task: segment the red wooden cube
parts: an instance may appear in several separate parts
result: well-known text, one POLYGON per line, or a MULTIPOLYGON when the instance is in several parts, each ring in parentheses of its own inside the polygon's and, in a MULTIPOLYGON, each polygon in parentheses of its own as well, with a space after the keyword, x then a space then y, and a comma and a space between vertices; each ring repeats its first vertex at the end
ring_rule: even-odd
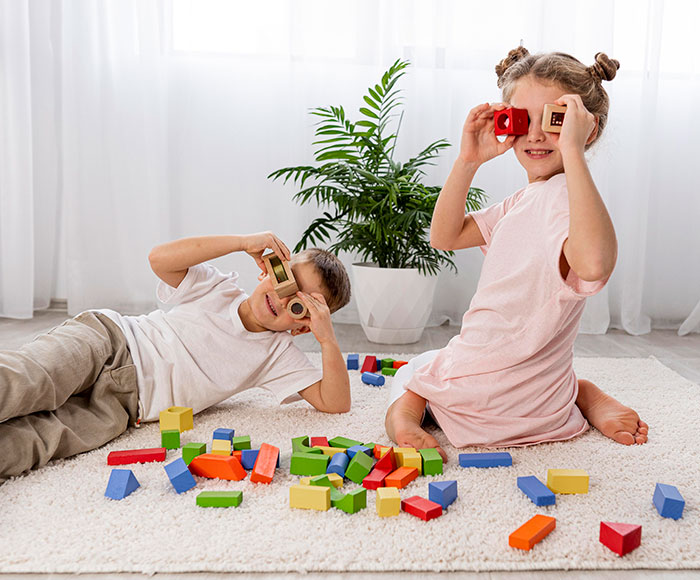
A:
POLYGON ((528 133, 529 120, 527 109, 519 109, 511 107, 494 113, 494 126, 496 135, 524 135, 528 133))

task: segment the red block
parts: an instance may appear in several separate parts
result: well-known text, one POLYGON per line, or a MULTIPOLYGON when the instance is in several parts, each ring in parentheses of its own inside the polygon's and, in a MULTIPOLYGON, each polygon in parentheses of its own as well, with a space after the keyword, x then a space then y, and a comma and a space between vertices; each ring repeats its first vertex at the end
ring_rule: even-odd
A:
POLYGON ((361 372, 377 372, 377 365, 376 356, 366 356, 364 360, 362 365, 361 372))
POLYGON ((310 440, 310 447, 321 446, 325 447, 329 447, 329 443, 327 437, 311 437, 310 440))
POLYGON ((244 479, 247 473, 241 464, 235 457, 213 454, 209 453, 196 456, 189 465, 189 469, 192 474, 208 478, 213 478, 238 481, 244 479))
POLYGON ((442 506, 437 503, 419 496, 413 496, 402 501, 401 506, 402 510, 426 521, 438 517, 442 515, 442 506))
POLYGON ((637 548, 641 542, 642 526, 633 524, 606 522, 600 521, 600 534, 599 539, 601 543, 620 556, 623 556, 637 548))
POLYGON ((107 461, 108 465, 120 465, 136 463, 155 462, 164 461, 166 457, 166 449, 162 447, 156 448, 134 450, 116 451, 108 453, 107 461))
POLYGON ((397 464, 394 449, 390 448, 378 461, 375 466, 375 469, 387 470, 391 472, 397 469, 397 464))
POLYGON ((371 473, 364 478, 362 482, 363 488, 375 490, 384 486, 385 479, 393 470, 379 469, 375 466, 371 473))
POLYGON ((251 475, 250 481, 256 483, 264 483, 269 484, 273 478, 279 455, 279 448, 265 443, 263 443, 260 447, 251 475))
POLYGON ((528 133, 529 119, 527 109, 520 109, 511 107, 494 113, 494 129, 496 135, 524 135, 528 133))

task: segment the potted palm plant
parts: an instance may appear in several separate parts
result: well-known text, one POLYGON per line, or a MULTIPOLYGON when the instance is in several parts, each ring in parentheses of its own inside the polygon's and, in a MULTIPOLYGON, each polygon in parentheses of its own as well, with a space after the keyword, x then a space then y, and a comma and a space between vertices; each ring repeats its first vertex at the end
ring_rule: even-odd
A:
MULTIPOLYGON (((354 122, 347 118, 343 106, 313 108, 311 114, 320 118, 315 130, 315 165, 281 168, 267 177, 293 183, 300 189, 293 197, 301 205, 313 202, 324 210, 307 228, 293 251, 298 251, 312 245, 329 244, 329 250, 337 254, 342 250, 358 256, 361 261, 353 264, 353 289, 362 326, 368 339, 373 342, 402 344, 418 341, 431 311, 437 275, 443 266, 456 271, 451 251, 435 250, 429 244, 429 225, 441 187, 423 185, 424 170, 449 144, 443 139, 433 142, 415 156, 402 163, 393 159, 403 114, 403 102, 396 84, 409 65, 408 61, 397 60, 363 98, 366 105, 360 108, 361 120, 354 122)), ((471 212, 481 207, 485 198, 483 190, 471 188, 467 196, 466 209, 471 212)))

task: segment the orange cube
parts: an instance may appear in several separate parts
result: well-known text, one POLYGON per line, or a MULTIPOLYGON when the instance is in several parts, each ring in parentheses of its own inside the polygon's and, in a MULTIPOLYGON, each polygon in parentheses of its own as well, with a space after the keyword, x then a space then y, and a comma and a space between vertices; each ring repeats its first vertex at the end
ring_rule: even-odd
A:
POLYGON ((385 480, 385 487, 391 487, 402 488, 407 486, 411 482, 417 478, 419 474, 418 469, 414 467, 400 467, 388 475, 385 480))
POLYGON ((537 543, 549 534, 556 527, 556 519, 545 515, 537 514, 516 530, 509 535, 509 546, 528 551, 537 543))

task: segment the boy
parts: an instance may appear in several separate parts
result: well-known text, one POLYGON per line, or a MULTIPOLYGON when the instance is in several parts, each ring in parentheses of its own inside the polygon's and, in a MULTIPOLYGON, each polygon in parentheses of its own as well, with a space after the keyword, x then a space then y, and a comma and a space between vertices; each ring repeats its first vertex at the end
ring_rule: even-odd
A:
POLYGON ((351 285, 344 267, 332 253, 317 249, 307 250, 291 258, 288 247, 269 231, 257 234, 212 236, 181 239, 154 248, 149 256, 151 267, 160 280, 157 290, 159 300, 174 307, 168 312, 158 310, 142 316, 123 316, 111 310, 86 311, 16 351, 0 352, 0 483, 9 477, 46 464, 51 459, 67 457, 99 447, 123 433, 130 424, 158 420, 160 411, 174 405, 192 407, 195 414, 245 389, 258 386, 270 390, 281 404, 299 399, 299 395, 320 411, 331 413, 347 412, 351 404, 348 373, 333 331, 330 314, 348 303, 351 285), (290 264, 300 290, 297 295, 308 309, 308 317, 296 320, 289 315, 285 306, 292 297, 278 298, 261 257, 268 248, 290 264), (238 274, 223 274, 205 261, 241 250, 254 257, 261 269, 260 282, 249 297, 236 285, 238 274), (312 332, 321 345, 323 373, 314 367, 294 344, 291 336, 312 332))

